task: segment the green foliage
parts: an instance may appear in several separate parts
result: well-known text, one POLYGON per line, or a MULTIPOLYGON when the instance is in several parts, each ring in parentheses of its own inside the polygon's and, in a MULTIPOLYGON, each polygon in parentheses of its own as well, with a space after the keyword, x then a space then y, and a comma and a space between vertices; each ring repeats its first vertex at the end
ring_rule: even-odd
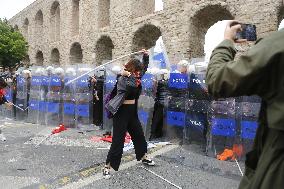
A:
POLYGON ((5 68, 9 67, 10 68, 18 67, 20 63, 21 60, 27 56, 28 46, 28 45, 23 36, 20 32, 17 31, 9 25, 7 20, 5 18, 4 20, 0 19, 0 66, 4 67, 5 68))

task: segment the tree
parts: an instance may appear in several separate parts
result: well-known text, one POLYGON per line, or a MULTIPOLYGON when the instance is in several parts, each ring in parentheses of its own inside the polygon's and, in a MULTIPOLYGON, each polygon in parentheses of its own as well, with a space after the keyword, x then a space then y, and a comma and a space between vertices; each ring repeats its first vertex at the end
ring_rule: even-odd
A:
POLYGON ((2 20, 0 17, 0 65, 4 68, 8 68, 12 69, 21 66, 21 61, 27 56, 28 48, 28 44, 25 40, 22 34, 9 25, 7 20, 6 19, 2 20))

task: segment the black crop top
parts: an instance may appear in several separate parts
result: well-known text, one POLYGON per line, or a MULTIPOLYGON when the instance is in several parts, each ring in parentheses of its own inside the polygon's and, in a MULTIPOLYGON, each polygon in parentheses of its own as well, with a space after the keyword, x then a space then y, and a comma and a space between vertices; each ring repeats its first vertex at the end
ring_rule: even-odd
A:
POLYGON ((130 87, 128 90, 127 95, 125 99, 126 100, 134 100, 139 98, 140 94, 140 87, 130 87))

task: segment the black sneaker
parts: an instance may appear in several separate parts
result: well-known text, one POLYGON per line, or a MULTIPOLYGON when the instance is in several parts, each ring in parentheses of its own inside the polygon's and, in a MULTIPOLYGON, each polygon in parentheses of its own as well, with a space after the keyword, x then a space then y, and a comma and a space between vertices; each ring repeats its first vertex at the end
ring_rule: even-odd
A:
POLYGON ((106 167, 103 169, 103 178, 105 179, 109 179, 110 177, 110 168, 106 167))
POLYGON ((144 159, 143 158, 142 163, 149 166, 154 166, 155 164, 156 163, 152 160, 148 158, 144 159))

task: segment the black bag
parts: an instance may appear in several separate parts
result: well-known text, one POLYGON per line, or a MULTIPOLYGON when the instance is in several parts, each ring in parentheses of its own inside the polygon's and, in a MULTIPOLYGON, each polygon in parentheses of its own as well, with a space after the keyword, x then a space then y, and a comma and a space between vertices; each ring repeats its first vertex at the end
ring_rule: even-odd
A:
MULTIPOLYGON (((119 76, 118 76, 116 80, 116 83, 114 87, 110 93, 105 96, 104 104, 105 102, 105 104, 109 103, 110 99, 111 100, 116 96, 117 92, 117 84, 119 76)), ((106 108, 105 107, 106 114, 108 119, 109 119, 113 118, 113 114, 106 108)))

